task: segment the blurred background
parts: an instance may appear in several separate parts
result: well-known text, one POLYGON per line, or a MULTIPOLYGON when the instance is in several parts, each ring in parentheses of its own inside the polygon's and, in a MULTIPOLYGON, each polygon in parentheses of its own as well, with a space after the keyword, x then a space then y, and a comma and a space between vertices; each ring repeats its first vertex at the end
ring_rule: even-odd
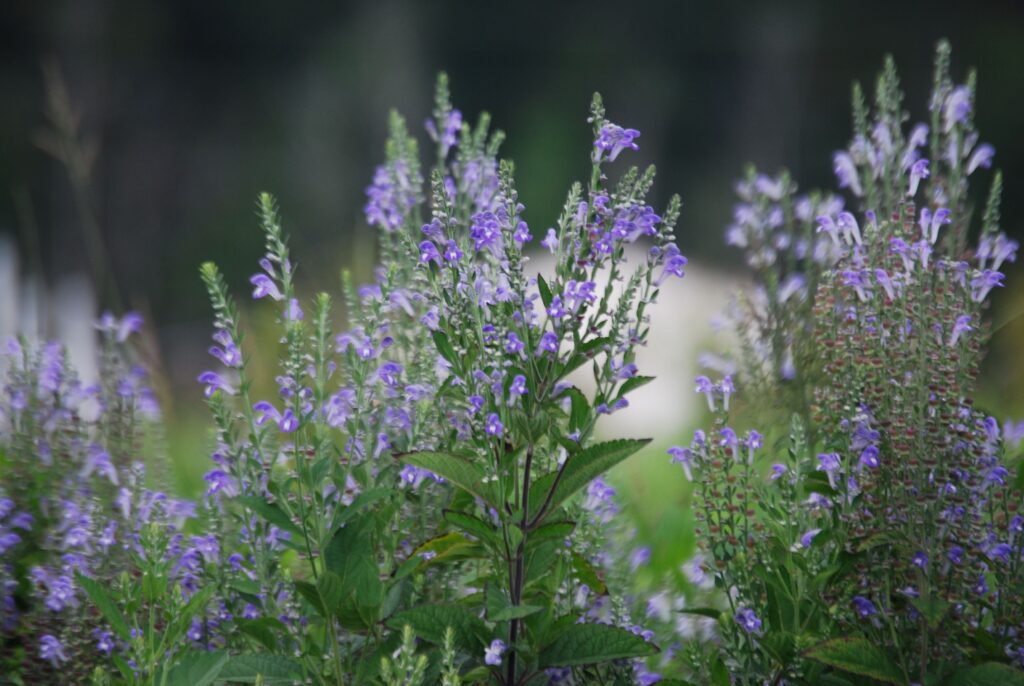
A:
MULTIPOLYGON (((388 108, 398 108, 422 138, 436 72, 449 72, 456 106, 472 119, 484 108, 509 135, 504 154, 517 162, 520 195, 535 235, 552 223, 570 182, 587 176, 590 130, 585 121, 591 91, 602 91, 611 120, 643 131, 635 161, 655 163, 661 172, 653 195, 659 206, 675 191, 685 199, 678 241, 690 259, 691 273, 662 303, 653 372, 667 375, 645 395, 662 446, 677 440, 699 420, 695 403, 668 415, 657 394, 690 400, 696 355, 706 347, 710 320, 740 281, 738 252, 725 247, 722 236, 730 217, 733 183, 748 161, 771 173, 787 166, 803 187, 832 186, 831 153, 848 142, 850 82, 872 83, 886 52, 897 58, 913 120, 924 119, 934 43, 943 35, 953 42, 955 74, 978 68, 977 124, 1006 177, 1002 227, 1024 242, 1024 140, 1018 124, 1024 107, 1024 4, 1017 0, 935 3, 885 2, 663 3, 447 2, 224 2, 212 0, 4 0, 0 25, 0 335, 20 331, 89 344, 93 317, 104 308, 141 310, 149 323, 147 345, 165 383, 164 409, 171 423, 168 439, 185 492, 201 489, 207 439, 197 375, 205 366, 211 315, 196 271, 202 260, 216 261, 241 295, 262 249, 253 203, 259 190, 277 194, 306 290, 334 288, 343 265, 368 280, 374 239, 362 216, 363 190, 382 155, 388 108), (68 152, 66 134, 76 130, 85 147, 68 152), (70 156, 71 173, 53 154, 70 156)), ((982 394, 1003 416, 1024 413, 1024 356, 1024 280, 1012 264, 1006 288, 995 296, 996 337, 982 394)), ((651 469, 666 469, 663 453, 650 454, 651 469)), ((648 514, 652 526, 667 516, 662 508, 648 514)), ((88 353, 75 360, 88 374, 88 353)))

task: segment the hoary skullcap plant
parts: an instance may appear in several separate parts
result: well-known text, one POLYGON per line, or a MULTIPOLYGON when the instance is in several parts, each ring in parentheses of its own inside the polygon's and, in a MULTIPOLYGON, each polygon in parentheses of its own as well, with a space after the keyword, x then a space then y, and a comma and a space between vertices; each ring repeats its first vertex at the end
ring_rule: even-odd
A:
POLYGON ((273 384, 264 382, 227 283, 212 262, 200 269, 214 309, 212 368, 198 375, 213 419, 214 450, 201 503, 187 503, 153 490, 142 466, 159 453, 159 411, 129 343, 141 319, 104 317, 102 380, 87 388, 76 380, 59 345, 10 344, 0 440, 5 477, 0 505, 0 581, 3 667, 12 683, 385 685, 700 684, 1014 683, 1023 657, 1019 496, 1009 437, 971 401, 987 330, 986 302, 1017 246, 998 230, 998 174, 974 244, 968 180, 991 163, 993 151, 973 133, 973 84, 953 86, 944 44, 939 51, 930 123, 907 131, 895 70, 887 63, 872 112, 855 88, 853 143, 834 157, 842 194, 797 196, 793 181, 749 172, 728 240, 746 251, 758 288, 735 308, 741 341, 738 372, 696 379, 716 424, 670 454, 693 482, 699 554, 673 576, 655 579, 650 562, 659 548, 640 544, 605 473, 647 444, 647 438, 598 439, 599 418, 628 407, 628 395, 651 380, 637 368, 636 352, 649 338, 651 305, 686 265, 673 236, 680 200, 657 212, 647 201, 655 171, 620 167, 641 134, 610 122, 598 95, 591 104, 591 178, 570 188, 561 214, 550 228, 532 229, 487 114, 471 126, 451 104, 443 74, 427 131, 434 150, 428 169, 403 119, 393 113, 384 158, 366 191, 365 219, 378 235, 380 261, 372 283, 356 287, 345 274, 340 294, 346 324, 338 328, 331 294, 300 295, 280 213, 267 193, 257 203, 266 249, 251 283, 255 307, 272 309, 278 334, 273 384), (760 419, 763 433, 730 429, 735 395, 760 419), (529 255, 550 252, 549 269, 533 269, 529 255))

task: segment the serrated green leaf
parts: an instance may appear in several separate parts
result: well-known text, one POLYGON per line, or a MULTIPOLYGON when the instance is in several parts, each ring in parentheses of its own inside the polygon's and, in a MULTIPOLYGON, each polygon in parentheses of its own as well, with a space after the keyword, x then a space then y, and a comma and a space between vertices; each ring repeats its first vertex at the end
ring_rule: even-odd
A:
POLYGON ((599 575, 597 571, 589 561, 577 552, 572 552, 572 567, 576 575, 582 583, 586 584, 596 596, 602 596, 608 593, 606 585, 599 575))
POLYGON ((828 640, 813 647, 806 652, 806 657, 848 673, 871 678, 886 683, 901 686, 907 682, 902 673, 890 660, 884 652, 868 640, 858 637, 843 637, 828 640))
POLYGON ((441 514, 448 523, 477 538, 484 542, 496 545, 499 543, 497 532, 491 525, 479 518, 466 513, 450 510, 446 510, 441 514))
POLYGON ((254 638, 262 645, 269 650, 273 650, 276 646, 277 641, 276 636, 287 632, 287 628, 279 619, 272 617, 260 617, 260 618, 248 620, 245 619, 237 620, 237 625, 242 632, 254 638))
POLYGON ((922 616, 931 629, 937 628, 945 616, 950 606, 950 603, 938 597, 933 595, 926 597, 911 598, 910 601, 922 616))
POLYGON ((302 537, 302 530, 277 504, 271 503, 258 496, 237 496, 235 500, 268 522, 298 537, 302 537))
POLYGON ((185 654, 174 666, 167 675, 167 686, 209 686, 215 682, 229 658, 225 652, 203 652, 193 651, 185 654))
POLYGON ((649 376, 634 376, 629 378, 623 383, 618 392, 616 398, 621 398, 633 391, 655 380, 655 377, 649 376))
POLYGON ((426 451, 401 454, 397 456, 401 461, 431 472, 444 478, 460 488, 479 498, 492 507, 497 508, 495 495, 492 488, 487 487, 483 482, 485 474, 481 467, 463 458, 443 453, 426 451))
POLYGON ((115 602, 98 582, 81 574, 76 571, 75 576, 76 581, 84 590, 92 603, 99 611, 117 635, 123 640, 127 641, 130 637, 130 627, 115 602))
POLYGON ((957 671, 945 682, 945 686, 1024 686, 1024 672, 1002 663, 989 662, 961 669, 957 671))
MULTIPOLYGON (((584 488, 594 479, 607 471, 649 443, 651 439, 619 439, 589 446, 575 454, 569 456, 563 468, 563 473, 552 495, 549 507, 544 516, 556 511, 565 501, 584 488)), ((532 503, 537 502, 537 511, 547 496, 539 491, 537 497, 531 500, 531 517, 537 517, 532 503)))
POLYGON ((265 684, 269 685, 278 684, 292 684, 303 678, 303 670, 301 665, 293 659, 278 655, 258 653, 231 657, 223 667, 218 676, 218 682, 241 683, 256 683, 258 678, 265 684))
POLYGON ((446 334, 440 331, 432 331, 432 338, 438 351, 445 360, 457 368, 460 363, 454 349, 451 344, 446 334))
POLYGON ((365 491, 356 496, 350 505, 341 509, 334 522, 334 529, 345 524, 364 509, 388 497, 394 493, 394 489, 377 488, 365 491))
POLYGON ((574 623, 559 633, 550 644, 543 648, 539 657, 540 668, 555 667, 567 667, 605 662, 620 659, 644 657, 658 653, 657 647, 629 631, 618 627, 601 624, 578 624, 574 623))
POLYGON ((469 652, 476 652, 484 646, 490 635, 486 627, 470 608, 457 604, 441 604, 425 605, 398 613, 387 620, 387 625, 399 633, 407 624, 412 628, 417 638, 439 645, 443 645, 444 635, 449 626, 454 631, 456 645, 469 652))

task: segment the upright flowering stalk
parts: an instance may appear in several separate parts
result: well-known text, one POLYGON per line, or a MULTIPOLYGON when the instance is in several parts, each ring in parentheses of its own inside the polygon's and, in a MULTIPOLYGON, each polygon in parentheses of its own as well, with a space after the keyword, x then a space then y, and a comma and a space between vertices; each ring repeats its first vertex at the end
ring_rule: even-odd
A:
MULTIPOLYGON (((480 654, 498 684, 522 684, 540 671, 573 666, 587 674, 588 665, 651 652, 653 647, 630 631, 602 624, 580 623, 571 588, 588 575, 573 560, 575 523, 562 513, 574 507, 572 497, 596 477, 644 445, 647 441, 623 440, 594 444, 591 439, 598 417, 627 407, 627 394, 650 379, 637 376, 633 356, 648 334, 647 305, 655 300, 666 277, 681 276, 684 263, 670 233, 680 206, 677 198, 661 216, 643 201, 653 181, 653 171, 628 170, 615 188, 608 186, 603 165, 634 143, 638 133, 607 122, 601 101, 596 96, 590 113, 595 133, 592 180, 586 189, 577 183, 570 191, 562 214, 544 242, 557 258, 552 274, 531 274, 524 251, 533 238, 515 187, 511 162, 489 163, 498 146, 483 128, 465 128, 452 165, 435 171, 431 180, 431 223, 423 227, 424 241, 414 246, 427 287, 421 294, 439 369, 437 401, 451 430, 434 440, 430 449, 398 454, 403 463, 442 477, 462 491, 443 513, 451 532, 430 562, 435 565, 451 546, 472 546, 484 560, 484 617, 497 635, 480 654), (591 370, 595 391, 589 396, 565 379, 574 370, 586 364, 591 370), (588 650, 573 656, 564 651, 578 640, 587 642, 588 650), (641 239, 650 245, 644 252, 633 248, 641 239), (493 183, 480 174, 496 172, 493 183), (622 640, 622 650, 610 648, 622 640)), ((409 617, 441 611, 434 605, 411 609, 409 617)))
POLYGON ((534 238, 515 187, 512 164, 496 159, 503 134, 491 132, 486 114, 472 128, 450 104, 443 74, 428 131, 438 147, 427 194, 422 187, 416 142, 397 113, 392 115, 385 159, 367 192, 366 221, 379 229, 381 263, 371 284, 358 287, 343 279, 349 327, 338 335, 331 331, 327 294, 304 304, 294 287, 294 271, 274 201, 263 195, 259 208, 268 249, 252 282, 254 298, 275 310, 281 335, 277 397, 257 400, 233 302, 215 266, 202 268, 216 314, 212 355, 218 364, 198 377, 218 425, 215 466, 206 477, 210 507, 234 516, 223 529, 241 542, 219 582, 230 613, 288 628, 274 632, 273 646, 300 654, 305 671, 331 683, 362 683, 372 677, 353 665, 377 664, 394 649, 388 629, 407 632, 405 664, 418 666, 407 627, 447 659, 458 658, 499 684, 521 684, 552 669, 591 675, 596 664, 653 653, 657 648, 629 629, 580 620, 572 588, 597 574, 573 534, 577 492, 646 443, 643 439, 593 443, 598 417, 626 408, 628 394, 651 379, 637 375, 635 352, 649 334, 648 308, 668 280, 682 276, 686 261, 673 241, 678 198, 659 216, 645 201, 654 172, 631 169, 612 187, 603 168, 639 135, 606 122, 599 97, 591 107, 596 141, 590 186, 575 185, 546 244, 557 256, 552 274, 531 273, 526 254, 534 238), (565 378, 586 364, 595 389, 588 395, 565 378), (279 551, 294 550, 298 560, 285 564, 279 551))
MULTIPOLYGON (((1005 463, 998 423, 975 408, 972 395, 987 334, 986 314, 988 294, 1003 283, 997 266, 1015 257, 1016 247, 998 228, 999 175, 995 176, 982 221, 972 224, 967 205, 968 181, 991 163, 993 151, 979 140, 973 126, 974 79, 959 87, 949 79, 949 45, 939 44, 929 123, 908 127, 894 65, 889 59, 878 81, 874 108, 869 109, 859 88, 854 88, 854 139, 834 157, 838 184, 847 197, 817 210, 815 220, 829 257, 815 266, 807 303, 791 320, 748 308, 744 321, 758 333, 745 346, 767 360, 784 359, 800 339, 808 357, 796 376, 804 404, 795 408, 788 459, 776 461, 766 479, 731 460, 740 439, 719 420, 712 434, 699 433, 690 449, 673 449, 674 458, 694 473, 704 549, 729 604, 725 648, 718 657, 737 675, 737 683, 817 683, 831 675, 896 683, 939 683, 953 673, 978 677, 987 668, 1009 683, 1021 676, 1005 665, 987 665, 965 672, 972 663, 991 660, 1021 664, 1020 632, 1024 616, 1019 578, 1012 575, 1024 556, 1018 535, 1020 495, 1008 477, 1015 465, 1005 463), (973 232, 980 234, 977 250, 968 248, 973 232)), ((752 215, 748 200, 737 210, 743 221, 729 231, 730 242, 750 245, 759 234, 748 227, 786 222, 784 200, 774 221, 769 213, 752 215)), ((790 263, 763 248, 752 263, 763 284, 784 284, 790 263)), ((754 179, 752 189, 769 206, 784 194, 784 186, 754 179)), ((749 356, 740 375, 759 391, 765 363, 749 356)))

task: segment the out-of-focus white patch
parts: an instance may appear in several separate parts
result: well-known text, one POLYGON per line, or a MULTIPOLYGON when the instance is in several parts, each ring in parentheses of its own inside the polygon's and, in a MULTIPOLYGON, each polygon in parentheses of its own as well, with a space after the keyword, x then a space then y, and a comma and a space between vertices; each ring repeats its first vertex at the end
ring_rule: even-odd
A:
MULTIPOLYGON (((651 322, 647 345, 638 349, 636 362, 639 375, 656 377, 654 381, 628 394, 629 407, 600 418, 597 431, 601 436, 664 437, 679 427, 692 424, 701 415, 704 398, 694 392, 694 377, 707 372, 699 366, 698 359, 704 352, 732 348, 730 333, 714 328, 712 322, 724 312, 740 286, 736 276, 724 270, 695 266, 692 260, 685 270, 685 278, 668 278, 662 285, 657 303, 645 309, 651 322)), ((550 274, 554 268, 553 257, 545 253, 533 256, 527 268, 527 275, 550 274)), ((589 395, 594 389, 591 365, 584 365, 569 378, 589 395)), ((631 251, 623 271, 628 277, 635 265, 641 264, 646 257, 641 250, 631 251)), ((598 293, 602 293, 607 280, 598 282, 598 293)), ((616 295, 621 290, 617 284, 616 295)))

